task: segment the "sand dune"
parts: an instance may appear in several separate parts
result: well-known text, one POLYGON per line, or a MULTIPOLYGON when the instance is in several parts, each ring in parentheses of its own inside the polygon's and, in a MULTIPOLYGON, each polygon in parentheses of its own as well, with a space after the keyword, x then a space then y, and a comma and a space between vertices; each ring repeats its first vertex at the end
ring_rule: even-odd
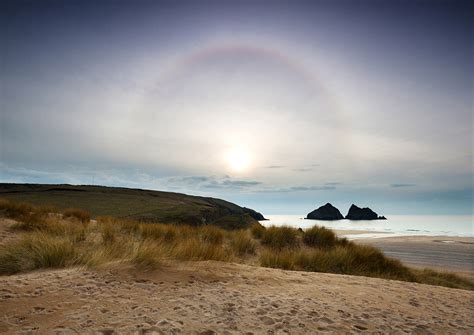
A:
POLYGON ((2 316, 0 320, 0 333, 72 334, 299 334, 363 332, 368 333, 420 333, 473 334, 474 293, 469 291, 372 278, 328 274, 287 271, 216 262, 194 262, 190 263, 170 263, 154 273, 138 273, 131 268, 125 269, 119 263, 116 268, 93 272, 80 269, 55 270, 0 277, 0 308, 2 316))

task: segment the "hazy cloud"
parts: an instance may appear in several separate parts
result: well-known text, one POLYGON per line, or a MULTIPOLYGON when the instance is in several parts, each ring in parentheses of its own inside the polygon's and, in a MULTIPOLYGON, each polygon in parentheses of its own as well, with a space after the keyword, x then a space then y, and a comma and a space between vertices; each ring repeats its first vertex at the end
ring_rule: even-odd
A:
POLYGON ((394 183, 390 185, 390 187, 395 188, 412 187, 416 186, 416 184, 406 183, 394 183))
POLYGON ((258 192, 265 193, 286 193, 294 192, 315 191, 323 191, 334 190, 337 188, 334 186, 291 186, 293 187, 272 188, 265 188, 258 190, 258 192))

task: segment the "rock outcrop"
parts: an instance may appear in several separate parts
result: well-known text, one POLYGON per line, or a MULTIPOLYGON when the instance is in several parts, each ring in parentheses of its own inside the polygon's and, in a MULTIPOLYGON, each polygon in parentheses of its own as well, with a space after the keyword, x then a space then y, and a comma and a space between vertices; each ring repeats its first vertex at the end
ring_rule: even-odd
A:
POLYGON ((244 207, 242 207, 243 211, 248 214, 254 219, 259 221, 266 220, 267 220, 262 214, 252 209, 244 207))
POLYGON ((352 204, 350 208, 348 213, 345 218, 351 220, 376 220, 378 219, 383 220, 387 219, 383 216, 378 216, 374 211, 369 208, 361 208, 353 204, 352 204))
POLYGON ((344 218, 343 216, 337 208, 333 206, 329 203, 325 204, 327 205, 322 206, 308 214, 307 215, 306 219, 321 220, 340 220, 344 218))

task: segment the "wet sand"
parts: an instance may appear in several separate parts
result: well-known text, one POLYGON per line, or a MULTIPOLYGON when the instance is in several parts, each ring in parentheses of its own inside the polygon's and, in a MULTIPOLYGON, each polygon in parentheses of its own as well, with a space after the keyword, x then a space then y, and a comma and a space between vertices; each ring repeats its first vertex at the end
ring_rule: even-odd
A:
POLYGON ((470 334, 474 333, 473 304, 474 293, 470 291, 365 277, 278 270, 238 264, 214 262, 196 262, 192 263, 170 263, 154 273, 139 273, 119 263, 115 269, 96 271, 73 269, 42 271, 12 276, 0 276, 0 332, 8 334, 179 334, 270 334, 363 333, 470 334))
POLYGON ((399 259, 404 263, 410 266, 420 268, 432 268, 437 270, 450 271, 458 273, 474 281, 474 237, 429 236, 406 236, 402 237, 391 237, 364 239, 359 239, 353 240, 357 243, 362 243, 372 245, 379 248, 388 256, 399 259))

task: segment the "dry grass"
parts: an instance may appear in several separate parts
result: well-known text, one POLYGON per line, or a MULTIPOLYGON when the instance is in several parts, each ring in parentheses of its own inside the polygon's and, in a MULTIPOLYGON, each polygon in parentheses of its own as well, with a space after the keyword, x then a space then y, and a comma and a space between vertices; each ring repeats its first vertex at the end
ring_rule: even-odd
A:
POLYGON ((251 229, 252 236, 257 239, 261 239, 262 238, 265 231, 265 227, 259 223, 254 223, 256 224, 252 225, 250 229, 251 229))
POLYGON ((298 233, 297 229, 288 226, 284 226, 278 227, 272 226, 264 230, 261 239, 261 243, 266 246, 273 249, 277 250, 281 250, 285 248, 294 248, 298 247, 299 243, 298 238, 298 233))
POLYGON ((367 276, 400 280, 474 290, 474 283, 450 273, 445 273, 428 270, 421 271, 408 268, 396 260, 387 257, 379 250, 373 247, 355 244, 345 239, 340 239, 329 229, 318 227, 308 229, 302 233, 291 227, 264 227, 257 223, 249 229, 231 231, 208 225, 193 227, 185 225, 146 224, 128 220, 105 217, 98 218, 95 224, 80 220, 75 216, 63 219, 56 215, 50 215, 49 209, 41 208, 0 200, 0 211, 6 216, 19 220, 13 229, 24 237, 0 247, 0 274, 11 274, 43 268, 53 268, 80 265, 91 267, 98 267, 113 262, 124 262, 133 264, 138 270, 147 271, 159 268, 165 259, 188 260, 203 260, 232 261, 254 264, 258 260, 261 266, 291 270, 314 271, 367 276))
POLYGON ((157 244, 153 241, 148 240, 140 243, 137 249, 132 258, 132 263, 139 269, 145 271, 154 270, 160 267, 161 263, 162 256, 162 251, 157 244))
POLYGON ((249 255, 254 255, 256 252, 256 243, 249 235, 248 231, 244 230, 239 230, 232 234, 232 238, 230 242, 230 245, 235 253, 240 256, 249 255))
POLYGON ((87 223, 91 220, 91 216, 90 212, 81 209, 75 208, 69 208, 65 210, 64 209, 63 216, 66 218, 73 218, 79 220, 80 222, 87 223))
POLYGON ((0 248, 0 274, 12 274, 25 271, 43 268, 59 268, 77 264, 77 254, 74 246, 68 239, 49 236, 41 232, 26 235, 21 240, 6 245, 0 248))
POLYGON ((307 245, 313 247, 327 248, 334 247, 336 244, 337 238, 335 233, 331 230, 324 227, 314 226, 313 227, 305 230, 303 234, 303 242, 307 245))

